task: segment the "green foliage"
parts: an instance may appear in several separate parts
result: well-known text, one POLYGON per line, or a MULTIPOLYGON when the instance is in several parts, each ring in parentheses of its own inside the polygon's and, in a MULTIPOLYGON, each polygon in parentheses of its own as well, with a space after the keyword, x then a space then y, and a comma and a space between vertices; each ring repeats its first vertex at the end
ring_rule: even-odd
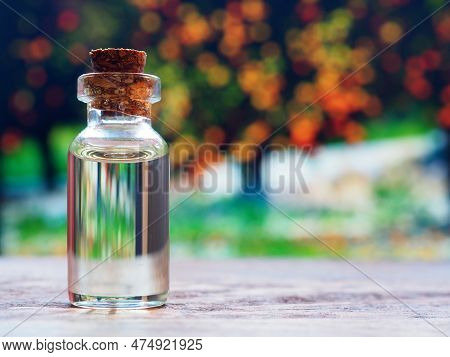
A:
POLYGON ((3 182, 7 185, 13 184, 15 185, 19 184, 20 185, 39 182, 39 178, 43 176, 43 158, 40 149, 35 141, 31 139, 25 139, 18 147, 2 157, 1 163, 3 174, 3 182))
POLYGON ((67 155, 68 149, 71 143, 78 133, 82 130, 82 126, 64 126, 56 126, 51 129, 49 136, 49 142, 51 154, 51 159, 56 170, 59 175, 65 175, 67 168, 67 155))
POLYGON ((366 124, 367 132, 367 139, 372 140, 420 135, 429 132, 435 128, 435 125, 433 121, 435 116, 435 111, 426 106, 415 105, 412 110, 410 108, 407 112, 393 110, 379 118, 371 121, 366 124))

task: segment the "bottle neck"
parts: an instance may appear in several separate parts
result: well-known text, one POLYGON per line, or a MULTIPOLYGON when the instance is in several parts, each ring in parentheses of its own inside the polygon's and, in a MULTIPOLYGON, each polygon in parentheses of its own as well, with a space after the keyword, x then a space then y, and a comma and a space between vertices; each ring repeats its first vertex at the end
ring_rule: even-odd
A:
POLYGON ((102 120, 97 117, 119 117, 125 120, 136 120, 124 117, 128 116, 144 118, 150 118, 152 105, 160 100, 160 81, 158 77, 150 75, 138 73, 106 73, 91 73, 80 76, 78 80, 77 96, 80 101, 88 104, 88 114, 94 108, 104 113, 93 113, 94 121, 102 120), (109 112, 115 112, 119 114, 113 115, 109 112))
POLYGON ((151 126, 151 121, 149 117, 138 116, 136 115, 131 115, 115 111, 103 110, 97 109, 88 104, 87 107, 87 122, 89 127, 96 127, 106 125, 110 126, 129 125, 145 124, 151 126))

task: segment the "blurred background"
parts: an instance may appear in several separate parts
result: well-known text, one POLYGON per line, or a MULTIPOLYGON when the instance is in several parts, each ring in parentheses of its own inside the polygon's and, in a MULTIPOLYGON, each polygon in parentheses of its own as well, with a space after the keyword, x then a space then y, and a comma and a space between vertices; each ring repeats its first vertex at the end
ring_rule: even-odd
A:
POLYGON ((286 214, 345 256, 361 259, 445 259, 450 257, 449 221, 450 39, 450 7, 442 0, 357 0, 335 1, 301 0, 245 0, 195 1, 165 0, 21 0, 0 1, 1 50, 0 63, 2 70, 0 136, 0 245, 2 254, 65 254, 66 228, 66 157, 69 144, 86 123, 86 106, 76 99, 76 77, 89 71, 89 49, 113 47, 133 48, 148 51, 146 72, 158 75, 163 82, 162 102, 155 107, 154 127, 171 143, 173 204, 181 201, 186 193, 176 189, 181 180, 192 190, 201 191, 171 212, 172 255, 218 257, 241 256, 277 256, 328 257, 331 252, 287 218, 286 214), (219 174, 215 191, 203 192, 197 179, 212 167, 219 174), (196 149, 206 142, 222 150, 214 155, 200 155, 196 149), (269 192, 264 189, 283 177, 289 189, 269 192), (301 163, 301 182, 292 178, 292 161, 301 163), (247 148, 250 144, 269 148, 263 152, 247 148), (268 202, 250 193, 260 189, 268 202), (438 8, 433 16, 419 23, 438 8))

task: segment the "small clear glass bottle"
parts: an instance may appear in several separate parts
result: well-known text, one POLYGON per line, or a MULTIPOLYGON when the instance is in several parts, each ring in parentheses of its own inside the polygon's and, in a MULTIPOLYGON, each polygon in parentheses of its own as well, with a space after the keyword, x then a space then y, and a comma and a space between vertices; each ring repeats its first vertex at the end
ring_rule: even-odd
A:
POLYGON ((160 81, 158 77, 141 73, 103 73, 83 74, 78 80, 78 100, 87 103, 87 126, 74 140, 70 146, 68 157, 68 284, 70 302, 76 306, 90 308, 145 308, 163 305, 166 301, 169 288, 169 232, 168 209, 169 171, 168 146, 151 125, 151 105, 160 100, 160 81))

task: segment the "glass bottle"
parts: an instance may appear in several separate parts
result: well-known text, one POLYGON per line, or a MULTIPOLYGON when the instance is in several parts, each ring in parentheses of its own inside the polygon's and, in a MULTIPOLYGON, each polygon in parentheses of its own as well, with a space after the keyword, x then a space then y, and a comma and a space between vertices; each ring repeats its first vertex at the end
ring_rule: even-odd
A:
POLYGON ((74 140, 70 146, 68 157, 68 286, 70 302, 75 306, 90 308, 143 308, 160 306, 166 302, 169 285, 169 254, 168 209, 169 165, 167 144, 151 126, 151 105, 160 100, 160 78, 142 73, 112 73, 91 73, 80 76, 78 80, 78 100, 87 103, 87 126, 74 140))

